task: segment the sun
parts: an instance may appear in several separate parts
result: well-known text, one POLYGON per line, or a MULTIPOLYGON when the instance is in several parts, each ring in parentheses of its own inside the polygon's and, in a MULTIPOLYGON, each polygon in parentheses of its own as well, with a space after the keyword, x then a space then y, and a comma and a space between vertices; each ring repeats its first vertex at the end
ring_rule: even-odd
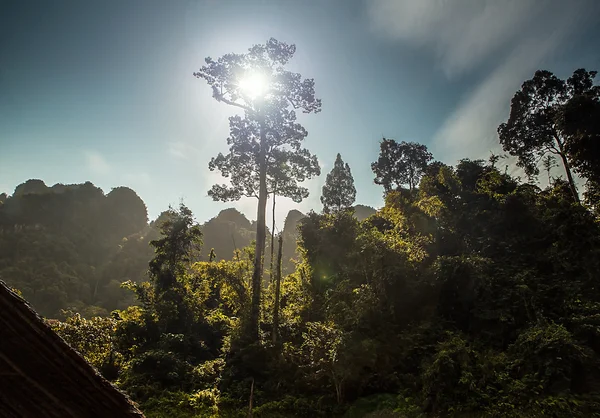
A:
POLYGON ((247 75, 239 81, 239 86, 242 91, 252 99, 260 98, 264 96, 268 88, 268 82, 266 78, 263 74, 256 72, 247 75))

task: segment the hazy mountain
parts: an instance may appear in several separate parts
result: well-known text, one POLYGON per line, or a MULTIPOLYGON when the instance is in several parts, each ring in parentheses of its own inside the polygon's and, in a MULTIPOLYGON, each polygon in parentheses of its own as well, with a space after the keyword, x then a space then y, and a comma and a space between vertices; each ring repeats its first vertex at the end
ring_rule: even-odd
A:
POLYGON ((240 250, 249 245, 256 236, 255 226, 241 213, 236 209, 230 208, 221 211, 217 216, 209 220, 202 226, 203 238, 203 258, 207 258, 211 249, 214 249, 217 259, 231 259, 236 249, 240 250))
MULTIPOLYGON (((154 253, 148 242, 160 237, 160 225, 168 214, 165 210, 154 222, 148 223, 146 206, 141 198, 129 187, 116 187, 106 194, 99 188, 90 183, 47 186, 42 180, 32 179, 17 186, 12 196, 0 195, 0 277, 10 285, 21 290, 25 296, 42 315, 58 317, 63 309, 74 309, 88 315, 105 314, 116 308, 122 308, 134 302, 131 293, 121 288, 121 283, 128 280, 138 282, 146 279, 148 264, 154 253)), ((256 235, 256 223, 250 221, 236 209, 229 207, 202 225, 203 239, 202 259, 207 260, 212 248, 215 252, 217 260, 231 259, 236 251, 251 245, 256 235)), ((297 226, 306 215, 297 210, 292 210, 287 214, 284 224, 282 266, 284 274, 292 273, 297 257, 297 226)), ((375 209, 357 204, 355 211, 357 218, 361 220, 375 213, 375 209)), ((266 258, 270 251, 270 233, 268 233, 266 258)))
MULTIPOLYGON (((17 186, 13 195, 6 198, 0 208, 0 277, 10 285, 19 289, 40 313, 47 316, 59 316, 62 309, 72 308, 90 313, 105 313, 109 310, 123 305, 129 294, 119 287, 121 279, 137 279, 140 274, 126 273, 134 264, 128 258, 116 268, 114 258, 127 244, 128 237, 139 233, 147 227, 147 212, 145 204, 133 190, 125 187, 116 188, 107 194, 89 182, 77 185, 55 185, 48 188, 42 180, 30 180, 17 186)), ((150 255, 142 244, 145 266, 150 255)))
POLYGON ((373 208, 369 206, 361 205, 360 204, 354 206, 355 216, 359 221, 361 221, 376 213, 376 209, 373 208))

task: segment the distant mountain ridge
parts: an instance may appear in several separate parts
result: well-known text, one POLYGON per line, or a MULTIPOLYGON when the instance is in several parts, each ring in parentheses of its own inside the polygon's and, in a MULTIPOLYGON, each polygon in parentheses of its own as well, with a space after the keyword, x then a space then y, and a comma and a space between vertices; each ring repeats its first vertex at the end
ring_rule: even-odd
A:
MULTIPOLYGON (((43 316, 60 317, 62 309, 74 309, 85 315, 108 314, 111 310, 125 307, 133 303, 132 293, 121 288, 121 283, 128 280, 136 282, 145 280, 149 261, 154 254, 149 242, 160 237, 159 226, 168 214, 164 211, 153 221, 149 223, 145 202, 129 187, 116 187, 106 194, 90 182, 79 184, 56 184, 49 187, 40 179, 31 179, 17 186, 12 195, 0 194, 0 278, 21 291, 24 295, 43 316)), ((202 259, 207 261, 212 248, 217 260, 232 259, 236 251, 251 245, 256 235, 256 224, 235 208, 228 208, 202 224, 203 240, 202 259)), ((298 258, 296 241, 298 225, 306 215, 294 208, 286 215, 283 231, 283 273, 287 274, 293 271, 293 260, 298 258)), ((361 220, 375 213, 375 209, 358 204, 355 208, 356 217, 361 220)), ((267 254, 269 258, 270 231, 268 231, 267 254)))

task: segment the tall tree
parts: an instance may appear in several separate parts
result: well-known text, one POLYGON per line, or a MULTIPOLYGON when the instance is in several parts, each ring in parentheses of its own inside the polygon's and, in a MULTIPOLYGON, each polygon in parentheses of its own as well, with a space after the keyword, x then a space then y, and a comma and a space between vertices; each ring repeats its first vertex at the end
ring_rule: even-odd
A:
POLYGON ((383 138, 380 144, 380 150, 379 159, 371 165, 372 169, 376 176, 374 180, 376 184, 383 185, 386 193, 393 189, 407 184, 410 191, 414 190, 417 186, 428 164, 434 158, 425 145, 412 142, 407 142, 403 141, 399 143, 390 139, 383 138))
POLYGON ((511 102, 511 109, 508 121, 500 125, 498 129, 501 144, 506 152, 518 158, 517 165, 523 168, 528 176, 534 176, 539 174, 538 164, 545 155, 550 154, 560 157, 563 164, 568 182, 574 199, 579 202, 579 198, 572 172, 571 163, 566 147, 573 138, 574 133, 573 126, 563 123, 565 111, 569 108, 569 104, 581 97, 590 97, 597 98, 600 94, 599 88, 592 83, 597 72, 578 69, 566 80, 559 79, 552 72, 539 70, 535 73, 533 78, 524 82, 520 90, 516 92, 511 102))
POLYGON ((599 202, 598 195, 600 180, 600 86, 595 86, 588 90, 587 94, 577 96, 570 100, 565 106, 560 123, 561 128, 569 135, 565 145, 565 149, 574 171, 586 180, 586 191, 584 195, 587 203, 597 207, 599 202))
POLYGON ((273 281, 274 246, 274 242, 276 223, 276 195, 290 198, 297 203, 300 203, 304 198, 308 197, 308 189, 299 185, 297 182, 300 177, 309 178, 315 175, 320 175, 320 168, 316 158, 305 159, 294 168, 298 174, 293 175, 291 171, 292 166, 284 161, 274 161, 268 167, 272 167, 272 171, 268 176, 269 193, 272 194, 273 199, 272 206, 272 221, 270 251, 270 281, 273 281))
POLYGON ((202 242, 202 233, 200 227, 194 220, 191 210, 181 203, 178 211, 171 208, 167 211, 166 220, 160 225, 161 237, 150 242, 155 251, 155 256, 149 263, 149 275, 152 286, 152 293, 147 293, 148 289, 143 286, 132 285, 132 287, 146 308, 153 307, 161 318, 162 332, 181 333, 193 322, 191 308, 185 304, 186 289, 182 280, 191 262, 197 260, 202 242))
POLYGON ((226 177, 231 177, 231 186, 215 185, 209 193, 215 200, 237 200, 243 196, 258 197, 256 246, 252 284, 252 297, 250 321, 251 338, 258 341, 259 329, 261 279, 266 238, 266 204, 269 191, 269 177, 284 166, 284 181, 277 185, 279 191, 297 200, 307 196, 308 192, 296 184, 319 173, 316 157, 300 145, 308 133, 296 120, 295 109, 300 109, 305 113, 315 113, 321 110, 321 101, 315 97, 314 79, 302 79, 302 75, 285 70, 285 66, 295 53, 296 47, 271 38, 263 45, 254 45, 244 54, 229 53, 216 60, 206 58, 206 64, 194 75, 205 80, 212 89, 214 99, 243 110, 243 116, 236 115, 230 118, 230 136, 227 140, 230 150, 228 155, 219 154, 208 166, 212 169, 217 169, 226 177))
POLYGON ((199 225, 194 221, 192 211, 182 203, 178 211, 170 209, 167 217, 160 227, 162 233, 162 237, 149 243, 155 249, 155 257, 149 262, 149 273, 159 299, 163 293, 172 291, 178 287, 177 277, 183 275, 185 271, 185 265, 190 262, 199 251, 202 241, 202 233, 199 225))
POLYGON ((321 203, 324 205, 324 212, 339 211, 351 207, 355 201, 356 195, 356 190, 354 184, 354 180, 349 165, 343 161, 340 154, 338 153, 332 170, 327 176, 325 184, 322 189, 321 203))

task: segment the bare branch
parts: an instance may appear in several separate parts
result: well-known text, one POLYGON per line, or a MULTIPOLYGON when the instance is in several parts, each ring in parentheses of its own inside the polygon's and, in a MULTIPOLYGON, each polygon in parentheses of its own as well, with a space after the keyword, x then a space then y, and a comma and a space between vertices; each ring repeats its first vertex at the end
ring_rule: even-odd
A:
POLYGON ((292 99, 287 96, 285 96, 288 101, 292 106, 294 110, 297 110, 299 107, 296 103, 292 101, 292 99))
POLYGON ((225 98, 223 95, 219 94, 220 95, 215 95, 215 99, 222 102, 227 104, 233 106, 243 109, 249 112, 250 112, 254 111, 250 107, 237 103, 225 98))

